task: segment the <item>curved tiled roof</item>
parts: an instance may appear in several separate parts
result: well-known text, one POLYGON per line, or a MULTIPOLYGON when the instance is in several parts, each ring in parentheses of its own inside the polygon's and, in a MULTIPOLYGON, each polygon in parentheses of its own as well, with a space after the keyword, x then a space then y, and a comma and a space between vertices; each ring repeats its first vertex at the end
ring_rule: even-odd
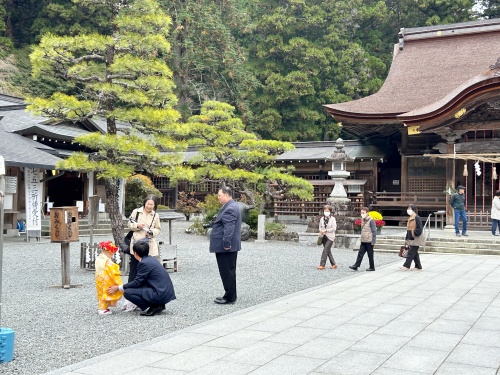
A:
POLYGON ((89 134, 89 131, 75 125, 61 124, 53 125, 49 125, 38 124, 14 132, 23 135, 36 134, 41 136, 50 137, 63 140, 72 141, 76 136, 82 135, 89 134))
POLYGON ((39 143, 31 140, 19 135, 0 130, 0 153, 3 157, 7 166, 14 166, 47 169, 54 169, 57 162, 63 160, 46 151, 53 151, 54 149, 44 146, 45 151, 41 150, 39 143))
POLYGON ((402 39, 402 48, 395 44, 393 61, 388 76, 380 90, 375 94, 361 99, 343 103, 325 105, 325 109, 338 120, 347 123, 398 123, 397 116, 414 110, 432 105, 459 88, 468 80, 472 80, 485 72, 500 58, 500 20, 489 20, 429 28, 408 29, 408 40, 402 39))

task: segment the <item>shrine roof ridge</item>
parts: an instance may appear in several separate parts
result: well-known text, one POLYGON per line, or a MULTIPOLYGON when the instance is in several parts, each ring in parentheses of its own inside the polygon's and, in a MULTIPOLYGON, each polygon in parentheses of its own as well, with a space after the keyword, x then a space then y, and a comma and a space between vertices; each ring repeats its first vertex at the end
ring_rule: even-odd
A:
POLYGON ((447 36, 454 36, 468 34, 474 34, 500 30, 500 19, 496 18, 494 19, 482 20, 440 25, 429 26, 413 28, 400 28, 399 37, 405 40, 409 40, 433 38, 437 38, 447 36))

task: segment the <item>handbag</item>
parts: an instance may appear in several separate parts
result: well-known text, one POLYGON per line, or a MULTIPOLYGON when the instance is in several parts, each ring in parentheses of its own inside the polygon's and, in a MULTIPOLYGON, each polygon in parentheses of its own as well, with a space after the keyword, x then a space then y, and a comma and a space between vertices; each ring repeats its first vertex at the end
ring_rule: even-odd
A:
MULTIPOLYGON (((317 242, 316 242, 318 246, 323 245, 326 241, 325 235, 320 234, 317 239, 317 242)), ((322 218, 323 220, 325 229, 328 224, 329 218, 322 218)))
POLYGON ((323 243, 323 239, 324 235, 319 235, 317 239, 317 242, 316 242, 318 246, 322 245, 323 243))
POLYGON ((129 231, 122 241, 122 246, 121 251, 126 254, 131 255, 130 250, 131 239, 133 236, 133 231, 129 231))
MULTIPOLYGON (((122 241, 122 244, 121 251, 126 254, 131 255, 130 248, 131 240, 133 236, 134 232, 135 231, 129 231, 122 241)), ((139 213, 137 210, 135 220, 136 222, 138 219, 139 213)))
POLYGON ((404 245, 400 247, 399 253, 399 257, 401 257, 406 258, 408 254, 409 248, 409 246, 408 245, 404 245))

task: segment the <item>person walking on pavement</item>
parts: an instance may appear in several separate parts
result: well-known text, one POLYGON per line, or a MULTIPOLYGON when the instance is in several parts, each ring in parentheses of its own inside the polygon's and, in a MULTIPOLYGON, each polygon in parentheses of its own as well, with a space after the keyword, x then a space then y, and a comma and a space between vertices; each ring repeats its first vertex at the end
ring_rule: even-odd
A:
POLYGON ((450 200, 450 204, 454 211, 454 224, 455 228, 456 236, 460 237, 461 236, 468 236, 467 231, 467 216, 465 208, 465 187, 460 184, 457 188, 457 193, 453 194, 450 200), (462 219, 462 234, 460 234, 459 223, 460 219, 462 219))
POLYGON ((210 234, 210 252, 215 253, 221 279, 224 287, 225 293, 222 297, 216 297, 214 302, 218 304, 231 304, 235 302, 237 298, 236 283, 236 273, 237 255, 241 248, 241 229, 242 219, 240 210, 237 203, 232 198, 232 190, 224 185, 218 192, 218 197, 219 201, 223 206, 212 222, 212 230, 210 234))
POLYGON ((409 247, 409 248, 405 263, 400 268, 401 270, 406 271, 410 268, 413 260, 415 264, 415 270, 421 270, 422 268, 418 252, 419 246, 425 245, 425 236, 423 232, 423 226, 421 218, 416 214, 416 208, 414 205, 410 204, 407 209, 407 213, 409 216, 407 224, 406 243, 409 247))
POLYGON ((492 228, 491 228, 493 237, 494 236, 499 236, 500 234, 496 234, 497 226, 499 230, 500 233, 500 190, 495 191, 495 196, 492 203, 491 214, 492 224, 492 228))
POLYGON ((325 268, 327 256, 331 264, 330 268, 333 269, 338 268, 334 260, 331 249, 335 239, 336 225, 336 219, 332 215, 332 207, 329 205, 325 205, 323 209, 323 215, 320 220, 319 227, 319 231, 322 236, 323 250, 322 255, 320 261, 320 265, 316 268, 319 270, 324 270, 325 268))
POLYGON ((360 266, 365 253, 368 253, 369 264, 369 268, 366 269, 366 271, 375 271, 374 262, 374 252, 373 248, 375 244, 376 240, 376 226, 375 221, 368 215, 369 209, 366 207, 362 207, 360 213, 361 211, 361 243, 360 248, 358 252, 357 259, 354 265, 348 267, 356 272, 360 266))

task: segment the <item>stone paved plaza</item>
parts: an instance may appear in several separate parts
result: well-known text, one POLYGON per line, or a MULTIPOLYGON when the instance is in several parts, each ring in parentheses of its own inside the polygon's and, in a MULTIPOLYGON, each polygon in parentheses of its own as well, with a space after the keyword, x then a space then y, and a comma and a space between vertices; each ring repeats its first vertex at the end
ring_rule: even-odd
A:
POLYGON ((55 371, 49 374, 127 374, 131 375, 176 374, 327 374, 336 375, 359 374, 394 375, 404 374, 469 375, 492 375, 500 373, 500 257, 492 256, 426 254, 422 256, 423 271, 400 271, 395 263, 378 268, 376 272, 361 272, 339 281, 315 287, 236 312, 160 337, 131 346, 55 371))
MULTIPOLYGON (((0 372, 5 375, 32 374, 257 374, 498 374, 500 361, 500 256, 426 254, 422 255, 424 270, 403 272, 397 268, 403 261, 393 253, 376 253, 376 272, 364 272, 368 260, 357 273, 347 269, 357 256, 354 251, 334 249, 334 256, 339 266, 336 270, 316 271, 322 248, 291 242, 269 241, 265 243, 245 242, 238 261, 239 300, 236 304, 228 306, 215 305, 212 299, 222 291, 214 255, 208 253, 208 242, 205 237, 183 234, 188 222, 174 222, 174 243, 179 245, 180 271, 171 275, 178 299, 170 303, 162 315, 147 318, 134 313, 116 312, 110 316, 97 316, 93 272, 80 269, 78 242, 71 245, 71 282, 82 286, 68 290, 48 286, 60 283, 60 246, 45 239, 40 243, 27 243, 10 238, 5 243, 2 325, 16 331, 15 360, 0 365, 0 372)), ((99 236, 96 241, 109 240, 99 236)), ((405 232, 398 228, 393 233, 405 232)))
MULTIPOLYGON (((5 375, 31 375, 40 374, 98 356, 105 353, 178 331, 182 329, 309 288, 341 280, 353 274, 347 267, 354 261, 356 254, 352 251, 334 249, 334 256, 340 268, 334 270, 316 271, 322 249, 317 246, 308 246, 295 242, 270 241, 265 243, 244 242, 242 251, 238 256, 238 303, 230 306, 216 305, 212 300, 223 292, 214 254, 208 253, 208 240, 202 236, 184 234, 184 230, 189 223, 181 220, 173 223, 173 242, 178 245, 179 272, 170 275, 178 298, 167 305, 167 310, 161 315, 150 318, 141 316, 137 313, 116 312, 109 316, 97 316, 97 304, 93 271, 83 270, 79 267, 79 243, 71 243, 71 282, 82 286, 66 290, 49 286, 61 284, 60 245, 43 238, 41 243, 23 242, 22 238, 5 238, 4 259, 2 326, 12 328, 16 333, 14 360, 0 365, 0 374, 5 375)), ((376 255, 376 267, 398 261, 397 255, 386 253, 376 255)), ((94 238, 97 242, 111 239, 107 235, 94 238)), ((168 230, 164 227, 162 239, 167 241, 168 230)), ((80 241, 85 242, 89 239, 82 237, 80 241)))

